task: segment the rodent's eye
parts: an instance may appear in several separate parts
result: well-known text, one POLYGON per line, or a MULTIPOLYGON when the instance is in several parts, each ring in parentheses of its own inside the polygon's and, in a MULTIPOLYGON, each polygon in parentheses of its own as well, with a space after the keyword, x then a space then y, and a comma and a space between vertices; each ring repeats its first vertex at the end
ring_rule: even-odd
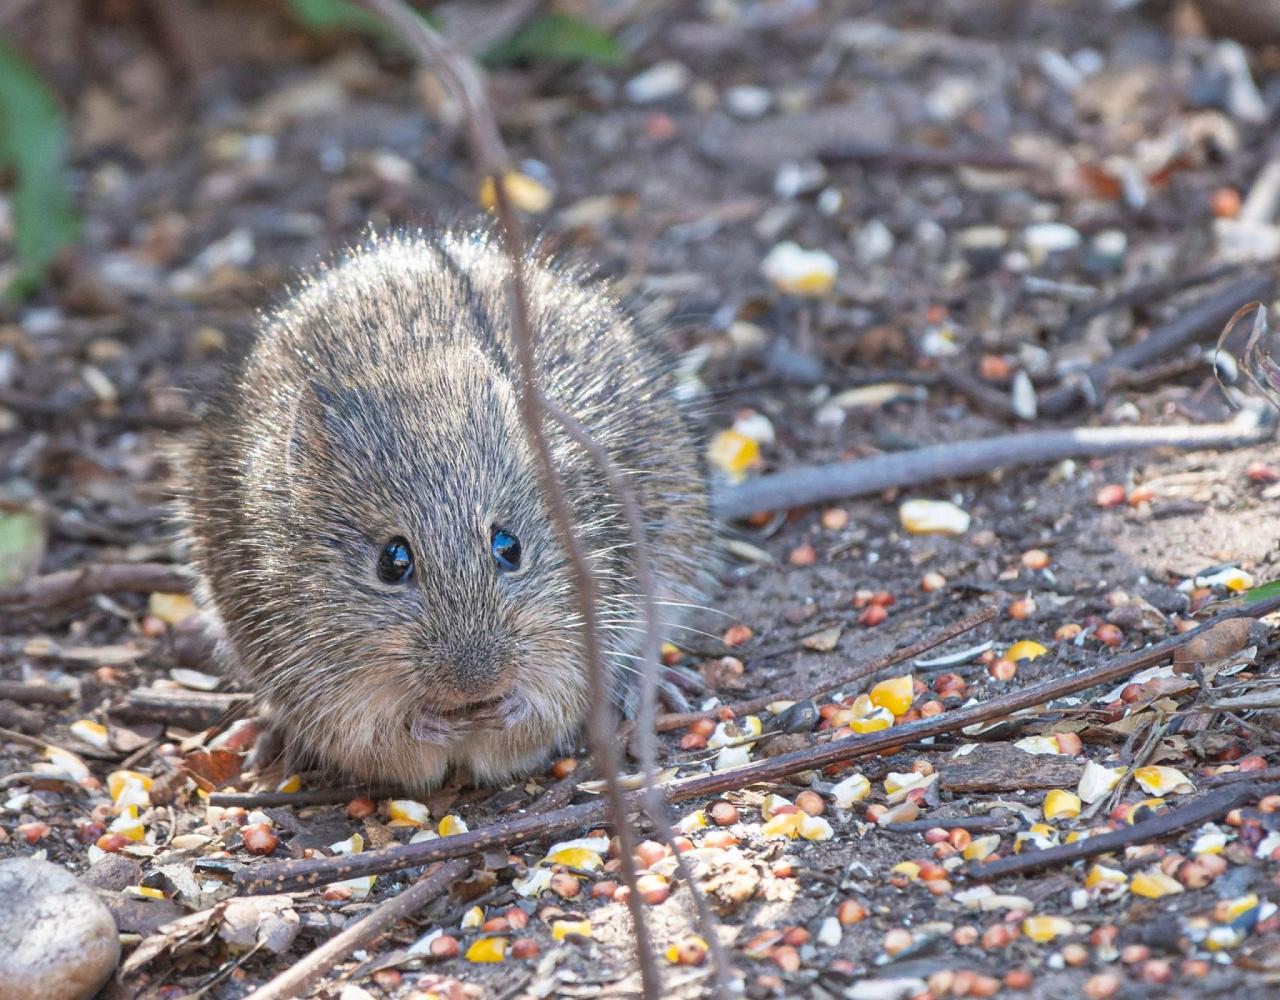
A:
POLYGON ((380 580, 388 584, 399 584, 408 581, 414 572, 414 557, 408 542, 403 538, 398 536, 389 540, 384 546, 379 557, 377 570, 380 580))
POLYGON ((519 539, 512 533, 504 529, 494 528, 491 532, 491 554, 499 569, 505 572, 514 572, 520 568, 522 547, 519 539))

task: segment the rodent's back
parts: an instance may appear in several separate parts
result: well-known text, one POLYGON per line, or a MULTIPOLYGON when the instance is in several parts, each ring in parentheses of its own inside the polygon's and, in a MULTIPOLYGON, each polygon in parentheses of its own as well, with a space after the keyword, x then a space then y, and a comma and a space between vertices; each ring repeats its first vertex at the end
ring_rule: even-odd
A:
MULTIPOLYGON (((374 242, 316 276, 272 316, 212 407, 191 455, 188 515, 203 595, 245 677, 268 699, 294 749, 358 778, 430 785, 451 764, 486 780, 526 768, 572 736, 586 708, 586 684, 570 578, 548 517, 516 406, 516 358, 510 335, 506 256, 483 236, 450 234, 434 240, 399 236, 374 242), (413 559, 413 576, 393 585, 382 578, 379 558, 392 538, 404 542, 413 559)), ((605 294, 534 261, 526 271, 541 390, 582 423, 627 474, 641 507, 669 620, 703 593, 711 528, 699 449, 675 398, 670 367, 605 294)), ((640 626, 627 530, 601 474, 553 421, 547 421, 555 462, 600 583, 610 661, 621 679, 639 646, 640 626)))

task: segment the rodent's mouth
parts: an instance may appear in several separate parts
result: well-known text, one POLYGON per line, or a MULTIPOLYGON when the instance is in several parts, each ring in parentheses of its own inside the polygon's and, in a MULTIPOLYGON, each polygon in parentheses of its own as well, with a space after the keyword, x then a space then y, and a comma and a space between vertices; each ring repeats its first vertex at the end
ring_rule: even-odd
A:
POLYGON ((410 724, 410 734, 416 741, 448 747, 464 738, 468 730, 478 724, 496 724, 511 714, 510 696, 502 696, 447 709, 440 709, 424 706, 410 724))
POLYGON ((471 703, 466 705, 438 712, 439 717, 450 720, 471 720, 485 718, 496 718, 496 709, 506 700, 504 696, 471 703))

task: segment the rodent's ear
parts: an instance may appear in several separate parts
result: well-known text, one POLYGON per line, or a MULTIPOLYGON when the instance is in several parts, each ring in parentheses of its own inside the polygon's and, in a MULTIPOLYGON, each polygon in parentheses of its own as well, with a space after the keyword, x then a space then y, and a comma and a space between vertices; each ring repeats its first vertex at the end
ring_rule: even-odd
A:
POLYGON ((314 379, 305 383, 293 403, 289 417, 289 428, 285 461, 287 473, 291 476, 297 470, 328 455, 327 441, 330 432, 326 425, 326 414, 333 414, 337 405, 337 395, 314 379))

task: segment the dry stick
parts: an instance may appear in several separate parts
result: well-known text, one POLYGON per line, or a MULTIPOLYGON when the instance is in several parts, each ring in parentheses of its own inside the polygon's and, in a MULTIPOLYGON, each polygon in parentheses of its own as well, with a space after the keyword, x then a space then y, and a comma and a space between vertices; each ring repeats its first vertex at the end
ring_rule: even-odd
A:
POLYGON ((569 564, 576 587, 591 700, 587 731, 594 757, 605 778, 610 813, 619 841, 622 875, 630 891, 628 901, 636 936, 636 950, 645 998, 656 1000, 662 993, 661 979, 636 881, 634 838, 619 780, 619 768, 612 736, 612 714, 598 632, 595 577, 575 534, 572 511, 562 490, 547 437, 540 391, 537 382, 537 362, 528 311, 525 247, 520 221, 510 201, 505 181, 511 165, 482 82, 469 59, 453 50, 438 33, 401 0, 364 0, 365 4, 399 30, 418 58, 438 73, 464 113, 473 163, 493 181, 495 209, 509 263, 510 332, 519 366, 517 402, 556 534, 569 564))
POLYGON ((1133 285, 1098 303, 1088 305, 1070 316, 1058 333, 1059 339, 1068 340, 1095 318, 1116 309, 1128 307, 1139 307, 1180 292, 1236 275, 1241 271, 1240 265, 1230 264, 1191 274, 1166 275, 1151 281, 1133 285))
POLYGON ((878 493, 888 488, 910 486, 948 477, 973 475, 1021 465, 1046 463, 1073 457, 1092 457, 1150 448, 1173 447, 1185 450, 1233 448, 1261 443, 1272 436, 1276 418, 1271 408, 1251 400, 1231 421, 1199 426, 1103 428, 1083 428, 1000 435, 819 466, 802 466, 752 479, 717 493, 713 498, 714 511, 724 519, 740 518, 760 511, 800 507, 835 499, 878 493))
MULTIPOLYGON (((1092 386, 1092 399, 1100 399, 1109 388, 1113 371, 1138 369, 1209 333, 1217 333, 1243 304, 1256 300, 1266 301, 1274 294, 1276 287, 1275 277, 1269 272, 1249 274, 1192 306, 1175 319, 1150 333, 1146 338, 1118 351, 1082 374, 1086 383, 1092 386)), ((1050 416, 1059 416, 1071 410, 1086 393, 1084 384, 1068 384, 1041 397, 1038 403, 1038 412, 1050 416)))
POLYGON ((191 589, 192 581, 186 573, 170 565, 155 563, 90 563, 73 570, 67 570, 36 577, 24 585, 0 592, 0 607, 21 606, 49 607, 82 600, 97 593, 147 592, 186 593, 191 589))
POLYGON ((21 704, 66 705, 72 700, 72 693, 69 689, 48 685, 0 680, 0 698, 21 704))
POLYGON ((1011 875, 1017 875, 1059 864, 1068 864, 1078 860, 1114 851, 1134 843, 1152 841, 1217 818, 1251 800, 1268 793, 1273 787, 1254 784, 1244 787, 1237 784, 1217 789, 1202 796, 1185 806, 1156 816, 1149 820, 1066 844, 983 863, 970 863, 964 870, 964 874, 973 880, 984 881, 1011 875))
MULTIPOLYGON (((995 618, 999 611, 994 607, 987 607, 948 626, 939 632, 861 666, 845 677, 834 681, 827 679, 814 686, 785 692, 775 692, 725 706, 738 717, 758 711, 777 701, 798 701, 817 697, 828 691, 843 687, 908 659, 914 658, 995 618)), ((681 728, 701 719, 718 718, 722 707, 704 712, 668 713, 658 716, 655 724, 658 732, 666 732, 681 728)))
POLYGON ((643 521, 635 495, 624 480, 622 472, 604 447, 594 440, 580 422, 553 402, 543 398, 543 406, 571 437, 591 458, 620 499, 631 538, 637 587, 641 595, 645 621, 640 706, 635 730, 641 771, 643 778, 643 802, 651 822, 671 850, 678 877, 688 888, 694 902, 699 928, 712 954, 717 994, 726 1000, 733 994, 728 979, 728 961, 718 931, 718 924, 698 884, 691 874, 674 839, 674 824, 665 800, 653 783, 657 768, 655 715, 660 642, 656 588, 652 572, 653 561, 644 532, 643 521))
MULTIPOLYGON (((299 995, 354 951, 366 945, 388 928, 425 906, 452 886, 468 877, 473 865, 466 859, 455 859, 421 877, 414 883, 382 904, 351 927, 346 929, 250 995, 253 1000, 288 1000, 299 995)), ((570 800, 577 784, 577 776, 562 780, 547 790, 532 806, 531 812, 545 812, 570 800)))
POLYGON ((208 796, 208 804, 212 806, 229 807, 260 808, 317 805, 344 803, 361 796, 376 800, 393 797, 402 790, 395 787, 369 789, 351 788, 322 789, 294 792, 228 793, 213 793, 208 796))
POLYGON ((408 917, 448 890, 451 885, 466 878, 472 864, 464 859, 455 859, 421 878, 382 904, 360 920, 302 958, 284 972, 250 994, 248 1000, 289 1000, 298 996, 354 951, 363 947, 396 923, 408 917))
MULTIPOLYGON (((1101 684, 1112 683, 1134 672, 1163 662, 1187 642, 1225 619, 1240 617, 1259 618, 1280 609, 1280 595, 1246 607, 1233 609, 1187 632, 1169 638, 1157 644, 1064 677, 1052 679, 990 701, 874 733, 830 741, 741 767, 692 777, 660 786, 669 804, 776 780, 803 771, 818 769, 1007 716, 1101 684)), ((303 891, 332 881, 399 870, 500 845, 507 845, 599 823, 606 813, 603 802, 589 802, 539 816, 524 817, 463 834, 358 855, 268 863, 240 869, 233 878, 241 890, 253 894, 303 891)))

